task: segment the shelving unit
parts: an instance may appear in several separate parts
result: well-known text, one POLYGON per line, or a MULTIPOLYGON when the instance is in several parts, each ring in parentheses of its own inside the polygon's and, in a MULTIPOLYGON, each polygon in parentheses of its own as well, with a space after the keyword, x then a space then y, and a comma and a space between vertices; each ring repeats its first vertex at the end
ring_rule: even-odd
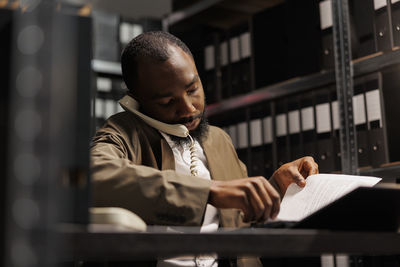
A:
MULTIPOLYGON (((276 108, 283 103, 293 103, 280 100, 293 98, 302 99, 302 95, 308 94, 318 98, 324 91, 329 92, 330 105, 331 137, 338 148, 329 156, 332 161, 339 161, 340 169, 328 169, 330 171, 382 176, 387 181, 394 181, 396 177, 400 177, 396 167, 385 167, 389 163, 398 159, 391 154, 386 156, 383 164, 370 163, 374 166, 358 165, 358 153, 367 153, 362 146, 364 141, 358 121, 352 120, 360 120, 344 114, 353 114, 353 108, 357 108, 360 102, 352 103, 356 97, 358 102, 361 96, 353 94, 353 80, 357 79, 357 84, 366 77, 383 71, 400 66, 400 54, 399 47, 394 47, 390 50, 381 51, 366 55, 351 60, 352 52, 350 41, 350 33, 349 1, 354 5, 355 0, 332 0, 332 22, 331 53, 335 52, 336 57, 333 61, 336 68, 325 68, 321 71, 299 76, 250 90, 244 94, 234 95, 228 98, 223 98, 208 104, 207 109, 207 116, 212 123, 222 127, 229 132, 234 140, 241 134, 245 136, 241 143, 251 144, 251 125, 254 121, 254 109, 259 110, 259 106, 268 105, 268 111, 262 111, 272 115, 273 140, 277 139, 276 129, 277 123, 275 116, 282 112, 287 113, 286 124, 286 131, 290 128, 288 115, 292 108, 280 110, 276 108), (230 131, 231 125, 227 124, 231 116, 237 116, 241 111, 246 122, 247 130, 234 129, 230 131), (333 108, 340 114, 338 121, 333 112, 333 108), (357 146, 357 138, 361 138, 361 143, 357 146), (340 63, 348 61, 348 66, 340 63), (340 79, 345 79, 343 83, 338 83, 340 79), (345 98, 336 99, 337 95, 345 98), (338 106, 333 107, 332 101, 338 106)), ((268 4, 250 8, 241 8, 237 1, 200 1, 181 10, 176 11, 164 20, 164 29, 168 28, 178 35, 202 25, 223 33, 220 37, 214 38, 214 44, 220 45, 224 40, 224 32, 241 23, 251 21, 253 16, 271 8, 279 6, 285 1, 268 1, 268 4), (232 4, 228 9, 228 2, 232 4)), ((245 161, 259 157, 251 154, 255 151, 249 144, 247 149, 237 147, 239 156, 245 161)), ((200 51, 198 47, 191 47, 189 40, 189 47, 195 51, 195 59, 201 76, 204 81, 204 75, 202 61, 205 54, 196 55, 200 51)), ((216 45, 214 50, 216 61, 216 80, 220 78, 222 67, 218 61, 223 54, 216 45)), ((326 143, 316 145, 316 154, 311 154, 319 161, 328 157, 325 152, 319 152, 326 143)), ((272 155, 276 154, 280 149, 279 145, 274 140, 272 146, 272 155)), ((383 118, 381 124, 386 124, 385 112, 392 113, 383 106, 382 110, 383 118)), ((362 92, 367 121, 368 119, 366 97, 366 93, 362 92)), ((272 167, 277 168, 282 163, 274 156, 272 167)), ((322 100, 313 99, 311 103, 315 110, 322 100)), ((387 144, 389 134, 383 126, 383 135, 387 144)), ((382 96, 381 105, 388 104, 387 97, 382 96)), ((317 123, 318 112, 314 111, 314 123, 317 123)), ((299 139, 305 138, 301 130, 299 139)), ((287 153, 291 154, 293 149, 288 148, 287 153)), ((354 20, 354 11, 352 11, 351 20, 354 20)), ((382 77, 378 85, 382 88, 382 77)), ((254 55, 252 55, 252 63, 254 68, 254 55)), ((208 83, 203 81, 203 86, 207 87, 208 83)), ((272 41, 280 37, 275 35, 272 41)), ((228 35, 227 40, 235 35, 228 35)), ((287 143, 290 140, 288 132, 287 143)), ((314 136, 324 136, 319 133, 314 136)), ((265 135, 265 128, 261 134, 265 135)), ((250 1, 254 4, 259 1, 250 1)), ((263 149, 256 147, 257 151, 263 149)), ((263 122, 260 127, 265 127, 263 122)), ((216 83, 215 87, 221 86, 216 83)))

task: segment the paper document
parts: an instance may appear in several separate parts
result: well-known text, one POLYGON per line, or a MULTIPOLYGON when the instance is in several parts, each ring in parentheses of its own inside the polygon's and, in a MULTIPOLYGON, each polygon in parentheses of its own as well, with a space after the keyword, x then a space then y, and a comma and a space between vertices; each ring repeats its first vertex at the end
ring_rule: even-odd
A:
POLYGON ((281 203, 280 212, 278 215, 277 220, 293 221, 299 221, 318 210, 360 186, 371 187, 378 183, 382 179, 377 177, 344 175, 330 174, 318 174, 309 176, 306 180, 306 186, 302 188, 293 183, 289 186, 281 203))

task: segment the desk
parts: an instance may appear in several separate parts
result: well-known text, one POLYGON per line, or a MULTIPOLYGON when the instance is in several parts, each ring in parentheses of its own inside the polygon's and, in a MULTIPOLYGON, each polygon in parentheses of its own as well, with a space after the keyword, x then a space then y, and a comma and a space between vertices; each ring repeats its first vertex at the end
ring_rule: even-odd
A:
POLYGON ((193 229, 184 234, 166 233, 150 226, 147 233, 135 233, 111 227, 102 228, 94 227, 90 229, 64 227, 56 232, 55 239, 64 243, 64 248, 60 256, 62 260, 69 261, 73 260, 94 261, 125 261, 143 259, 153 259, 188 254, 195 254, 215 252, 221 257, 234 257, 242 255, 251 255, 267 257, 282 257, 315 256, 327 253, 342 253, 356 255, 400 255, 400 234, 385 232, 339 232, 308 230, 278 229, 243 229, 232 231, 221 230, 214 233, 202 234, 196 233, 193 229))

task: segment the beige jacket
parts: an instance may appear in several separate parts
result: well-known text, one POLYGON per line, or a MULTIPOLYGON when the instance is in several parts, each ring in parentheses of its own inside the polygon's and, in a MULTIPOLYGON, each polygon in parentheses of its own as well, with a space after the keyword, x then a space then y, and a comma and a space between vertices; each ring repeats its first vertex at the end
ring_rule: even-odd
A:
MULTIPOLYGON (((139 215, 147 224, 157 225, 201 226, 209 193, 210 181, 196 177, 184 175, 175 172, 175 162, 172 150, 166 141, 157 130, 149 126, 133 114, 126 111, 115 115, 108 119, 104 126, 98 130, 93 140, 91 151, 93 190, 93 206, 114 206, 126 208, 139 215)), ((229 180, 247 177, 246 167, 238 158, 229 136, 222 130, 216 127, 210 126, 208 136, 202 144, 212 179, 217 180, 229 180)), ((220 224, 224 227, 239 227, 244 225, 238 210, 226 209, 219 211, 220 224)))

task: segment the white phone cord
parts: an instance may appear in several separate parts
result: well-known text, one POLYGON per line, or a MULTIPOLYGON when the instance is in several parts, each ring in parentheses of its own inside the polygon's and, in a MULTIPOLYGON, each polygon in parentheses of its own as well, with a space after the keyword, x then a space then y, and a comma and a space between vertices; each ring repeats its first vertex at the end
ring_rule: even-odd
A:
POLYGON ((195 146, 195 142, 193 138, 189 135, 188 136, 190 139, 191 143, 189 147, 190 153, 190 171, 192 176, 197 176, 198 174, 197 168, 196 164, 197 158, 195 154, 196 150, 195 146))

